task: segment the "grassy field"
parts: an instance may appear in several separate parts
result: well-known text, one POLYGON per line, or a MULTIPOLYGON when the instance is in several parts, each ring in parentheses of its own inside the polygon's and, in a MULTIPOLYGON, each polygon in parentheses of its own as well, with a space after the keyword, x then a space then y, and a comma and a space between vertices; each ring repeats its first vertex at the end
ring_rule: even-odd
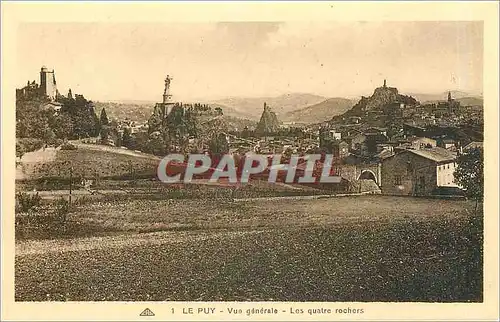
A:
POLYGON ((166 230, 181 230, 235 228, 250 228, 296 226, 325 225, 343 222, 353 223, 366 221, 433 220, 437 218, 454 218, 466 216, 465 208, 472 210, 472 203, 465 201, 433 200, 376 196, 352 196, 346 197, 312 200, 286 200, 282 201, 268 200, 237 202, 223 201, 218 199, 170 200, 126 200, 86 204, 70 215, 70 219, 92 234, 99 235, 111 232, 146 232, 166 230))
POLYGON ((295 200, 252 202, 205 202, 131 201, 91 205, 72 215, 75 221, 106 228, 100 231, 88 230, 89 234, 102 236, 77 239, 35 241, 18 241, 16 248, 16 301, 134 300, 263 301, 418 301, 431 302, 482 301, 482 220, 471 215, 472 202, 371 196, 311 200, 295 200), (143 231, 157 231, 153 233, 136 234, 143 231), (185 231, 175 231, 179 226, 185 231))
POLYGON ((73 178, 82 177, 93 179, 96 178, 117 177, 127 175, 134 175, 139 176, 144 175, 155 176, 160 159, 154 156, 146 154, 138 153, 120 148, 96 145, 84 144, 75 144, 78 148, 75 150, 63 150, 51 148, 32 152, 22 158, 18 167, 17 179, 29 180, 40 179, 69 178, 70 172, 70 168, 73 167, 73 178))

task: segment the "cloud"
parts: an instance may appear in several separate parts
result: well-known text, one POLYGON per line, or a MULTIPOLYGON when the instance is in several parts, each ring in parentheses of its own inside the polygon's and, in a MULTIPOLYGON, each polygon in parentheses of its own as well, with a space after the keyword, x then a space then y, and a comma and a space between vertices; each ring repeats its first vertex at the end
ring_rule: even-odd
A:
POLYGON ((278 32, 282 24, 281 22, 221 22, 217 24, 216 32, 235 48, 238 49, 245 49, 251 47, 259 46, 267 42, 271 34, 278 32))

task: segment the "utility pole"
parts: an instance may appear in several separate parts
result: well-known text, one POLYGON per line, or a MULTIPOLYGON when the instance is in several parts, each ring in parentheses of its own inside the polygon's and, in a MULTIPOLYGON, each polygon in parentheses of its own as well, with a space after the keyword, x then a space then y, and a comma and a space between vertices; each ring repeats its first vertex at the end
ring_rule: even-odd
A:
POLYGON ((97 192, 98 181, 99 179, 99 175, 97 169, 95 169, 94 176, 94 188, 97 192))
POLYGON ((70 178, 69 187, 69 204, 71 207, 72 199, 72 180, 73 168, 74 167, 70 166, 70 173, 69 180, 70 178))
POLYGON ((133 179, 134 176, 133 175, 133 170, 132 161, 129 160, 129 172, 130 178, 133 182, 134 177, 133 179))

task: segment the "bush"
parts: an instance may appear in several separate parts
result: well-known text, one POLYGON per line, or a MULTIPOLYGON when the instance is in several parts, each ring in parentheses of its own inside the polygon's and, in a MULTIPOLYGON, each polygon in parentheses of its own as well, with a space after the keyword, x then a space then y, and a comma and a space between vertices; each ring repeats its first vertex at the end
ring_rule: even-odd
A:
POLYGON ((53 143, 54 146, 57 147, 62 146, 64 143, 65 142, 61 139, 55 139, 53 143))
POLYGON ((61 198, 56 201, 55 206, 56 211, 56 215, 60 217, 63 217, 70 212, 70 206, 69 201, 61 197, 61 198))
POLYGON ((21 192, 20 192, 16 194, 16 212, 29 212, 35 210, 39 207, 41 202, 41 198, 38 193, 37 193, 33 195, 21 192))
POLYGON ((26 153, 35 151, 41 149, 44 145, 44 144, 43 140, 39 139, 31 138, 22 138, 17 140, 16 141, 16 155, 17 157, 21 157, 26 153))
POLYGON ((77 147, 74 145, 70 143, 66 143, 66 144, 61 145, 61 150, 77 150, 77 147))

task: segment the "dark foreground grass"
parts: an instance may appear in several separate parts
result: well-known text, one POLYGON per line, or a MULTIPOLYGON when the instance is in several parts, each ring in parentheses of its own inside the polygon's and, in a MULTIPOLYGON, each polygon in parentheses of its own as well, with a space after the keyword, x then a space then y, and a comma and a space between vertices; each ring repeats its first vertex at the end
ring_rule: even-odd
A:
POLYGON ((433 302, 482 302, 482 218, 460 217, 452 219, 445 217, 427 221, 408 220, 380 221, 273 229, 244 235, 228 234, 222 237, 145 246, 86 251, 77 251, 17 257, 15 268, 15 296, 17 301, 163 301, 167 300, 188 301, 406 301, 433 302))
POLYGON ((474 203, 470 201, 444 200, 382 196, 351 196, 349 197, 329 198, 313 200, 292 199, 248 201, 235 202, 222 199, 160 200, 148 200, 140 199, 105 201, 76 205, 74 210, 67 216, 68 220, 63 230, 43 229, 33 229, 20 225, 16 231, 16 240, 53 239, 114 235, 124 233, 128 234, 161 231, 229 229, 256 229, 316 225, 327 225, 343 223, 354 223, 362 221, 429 220, 434 220, 438 215, 451 219, 465 216, 474 210, 474 203))

